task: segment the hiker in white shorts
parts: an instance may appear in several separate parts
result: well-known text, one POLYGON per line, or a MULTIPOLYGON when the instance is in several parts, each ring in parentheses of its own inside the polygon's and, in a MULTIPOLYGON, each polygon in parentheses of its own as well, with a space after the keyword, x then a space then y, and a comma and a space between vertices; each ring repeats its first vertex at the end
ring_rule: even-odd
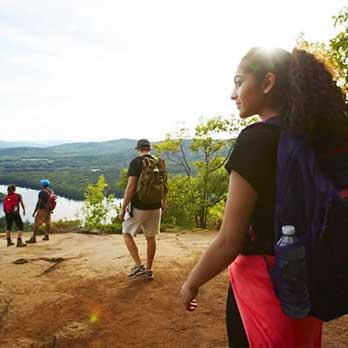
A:
POLYGON ((165 203, 165 197, 167 190, 167 178, 164 161, 155 157, 150 154, 151 146, 150 142, 146 139, 140 139, 135 148, 138 152, 138 156, 131 161, 128 170, 128 182, 121 209, 119 213, 119 219, 123 222, 122 227, 122 231, 125 243, 134 261, 135 265, 128 274, 128 278, 132 279, 142 275, 149 280, 153 279, 153 274, 152 267, 156 250, 156 236, 160 231, 161 213, 165 203), (134 239, 140 230, 142 230, 147 240, 147 253, 146 266, 141 261, 138 249, 134 239))

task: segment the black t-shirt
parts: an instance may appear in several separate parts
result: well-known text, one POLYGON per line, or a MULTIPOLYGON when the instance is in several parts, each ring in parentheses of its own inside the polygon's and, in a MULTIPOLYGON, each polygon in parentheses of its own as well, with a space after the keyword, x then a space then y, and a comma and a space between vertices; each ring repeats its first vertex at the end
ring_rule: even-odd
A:
POLYGON ((19 211, 20 202, 22 201, 22 196, 21 195, 16 193, 17 199, 17 204, 16 206, 17 208, 18 213, 19 211))
POLYGON ((39 203, 37 209, 47 209, 49 197, 49 193, 45 190, 41 190, 39 193, 38 197, 39 199, 39 203))
MULTIPOLYGON (((139 156, 133 159, 130 163, 128 170, 128 177, 133 176, 139 178, 142 170, 143 160, 146 157, 151 157, 151 155, 145 155, 143 156, 139 156)), ((141 210, 150 210, 157 209, 161 208, 161 203, 147 204, 139 200, 139 199, 136 193, 132 201, 133 208, 134 207, 141 210)))
MULTIPOLYGON (((281 128, 273 125, 267 122, 259 122, 244 129, 239 135, 232 153, 225 167, 229 173, 233 170, 247 180, 256 191, 258 196, 252 216, 251 224, 255 233, 254 240, 250 237, 242 252, 244 254, 273 254, 274 236, 274 219, 276 196, 276 173, 277 151, 280 136, 281 128)), ((276 120, 274 117, 272 122, 276 120)), ((281 118, 277 117, 278 121, 281 118)))

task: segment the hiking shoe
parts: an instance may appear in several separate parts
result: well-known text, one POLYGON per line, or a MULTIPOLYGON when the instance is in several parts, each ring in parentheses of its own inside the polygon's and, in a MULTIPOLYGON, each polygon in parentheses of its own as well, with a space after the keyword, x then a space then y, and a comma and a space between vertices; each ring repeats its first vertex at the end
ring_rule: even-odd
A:
POLYGON ((44 241, 48 241, 49 240, 49 236, 47 235, 45 235, 42 240, 44 241))
POLYGON ((28 240, 26 242, 27 244, 31 244, 36 243, 36 238, 37 237, 33 236, 28 240))
POLYGON ((11 239, 7 239, 7 247, 11 246, 15 245, 14 244, 11 239))
POLYGON ((17 243, 16 247, 25 247, 28 246, 24 243, 23 243, 21 239, 17 239, 17 243))
POLYGON ((141 266, 135 266, 133 267, 128 275, 128 279, 133 279, 144 274, 145 273, 145 269, 144 265, 139 265, 141 266))
POLYGON ((146 280, 152 280, 154 279, 153 272, 152 270, 146 270, 145 272, 145 276, 146 280))

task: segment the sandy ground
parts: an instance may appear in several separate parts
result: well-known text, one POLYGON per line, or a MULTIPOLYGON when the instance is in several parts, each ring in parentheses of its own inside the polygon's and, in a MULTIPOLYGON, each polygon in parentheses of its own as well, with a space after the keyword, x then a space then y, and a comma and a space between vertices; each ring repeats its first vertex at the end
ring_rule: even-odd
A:
MULTIPOLYGON (((143 277, 129 282, 125 277, 132 263, 119 235, 99 236, 67 233, 52 235, 50 242, 41 242, 24 248, 6 247, 4 238, 0 240, 0 348, 75 348, 79 347, 108 348, 116 347, 207 348, 227 347, 225 327, 225 301, 228 284, 226 273, 222 274, 202 288, 199 297, 199 309, 194 313, 188 313, 183 309, 179 295, 179 289, 187 274, 214 236, 213 232, 202 231, 186 233, 162 233, 158 245, 158 251, 154 267, 156 279, 147 282, 143 277), (28 263, 14 264, 18 259, 25 259, 28 263)), ((324 325, 324 347, 342 348, 348 346, 348 316, 324 325)), ((137 238, 141 254, 145 254, 146 245, 143 236, 137 238)))

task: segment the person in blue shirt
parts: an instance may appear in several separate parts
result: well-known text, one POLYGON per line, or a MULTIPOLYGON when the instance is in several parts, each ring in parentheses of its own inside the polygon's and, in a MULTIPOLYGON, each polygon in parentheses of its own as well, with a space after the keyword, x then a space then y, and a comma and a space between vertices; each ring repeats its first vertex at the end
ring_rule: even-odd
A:
POLYGON ((42 224, 45 224, 45 235, 43 238, 44 242, 49 240, 49 235, 51 224, 51 210, 49 206, 49 199, 52 192, 54 192, 50 188, 50 181, 47 179, 43 179, 40 181, 41 189, 38 195, 38 200, 35 209, 33 213, 33 217, 35 217, 34 224, 34 228, 32 237, 27 241, 28 244, 37 243, 36 236, 38 234, 39 228, 42 224))

